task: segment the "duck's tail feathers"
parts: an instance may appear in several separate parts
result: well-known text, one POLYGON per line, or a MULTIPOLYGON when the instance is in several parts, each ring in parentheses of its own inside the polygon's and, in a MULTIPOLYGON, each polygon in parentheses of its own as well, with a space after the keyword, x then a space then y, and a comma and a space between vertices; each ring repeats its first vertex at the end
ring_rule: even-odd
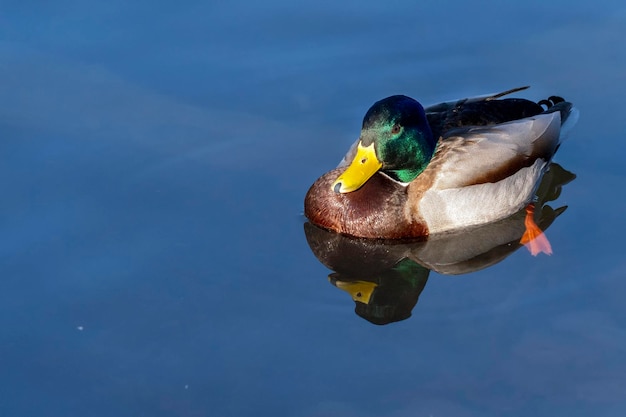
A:
POLYGON ((562 98, 557 96, 552 96, 545 100, 540 101, 537 103, 548 108, 543 112, 544 114, 556 112, 560 112, 561 122, 560 142, 564 140, 569 132, 577 122, 579 117, 579 113, 578 109, 574 107, 572 103, 566 101, 562 98))
POLYGON ((577 122, 579 118, 579 110, 575 107, 572 106, 570 109, 565 121, 562 121, 561 134, 561 140, 564 140, 577 122))

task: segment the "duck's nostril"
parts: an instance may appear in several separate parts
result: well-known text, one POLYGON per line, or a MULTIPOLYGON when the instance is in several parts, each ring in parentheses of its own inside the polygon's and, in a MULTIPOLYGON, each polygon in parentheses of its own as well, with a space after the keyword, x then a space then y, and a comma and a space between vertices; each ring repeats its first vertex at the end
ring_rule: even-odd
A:
POLYGON ((334 189, 333 189, 335 193, 340 193, 340 191, 342 184, 343 183, 339 182, 335 184, 334 189))

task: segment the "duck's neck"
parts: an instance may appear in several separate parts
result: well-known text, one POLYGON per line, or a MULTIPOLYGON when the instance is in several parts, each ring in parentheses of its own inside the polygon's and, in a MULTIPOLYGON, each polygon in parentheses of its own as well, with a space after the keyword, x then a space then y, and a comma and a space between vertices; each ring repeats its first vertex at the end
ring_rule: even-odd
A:
POLYGON ((420 169, 412 169, 392 170, 388 170, 384 172, 393 179, 402 183, 409 183, 415 179, 423 170, 424 168, 420 169))
POLYGON ((407 134, 405 140, 398 141, 386 149, 386 154, 387 160, 394 161, 383 171, 393 179, 403 183, 408 183, 414 180, 428 165, 434 153, 435 146, 431 132, 424 130, 407 134))

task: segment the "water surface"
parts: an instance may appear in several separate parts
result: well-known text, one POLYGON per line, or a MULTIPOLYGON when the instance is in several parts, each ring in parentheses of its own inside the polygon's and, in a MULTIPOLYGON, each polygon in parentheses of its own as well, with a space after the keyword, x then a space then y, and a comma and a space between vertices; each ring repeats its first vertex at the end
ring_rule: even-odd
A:
POLYGON ((620 114, 626 83, 626 8, 619 2, 509 4, 447 2, 417 6, 409 2, 229 3, 58 2, 53 5, 7 4, 1 18, 0 147, 5 160, 0 166, 2 237, 0 244, 0 412, 8 416, 476 416, 622 416, 626 411, 626 309, 624 303, 626 264, 622 256, 624 159, 622 152, 626 124, 620 114), (548 230, 555 254, 535 258, 520 249, 489 268, 454 277, 431 271, 410 318, 379 327, 355 314, 352 298, 329 283, 330 271, 312 254, 306 239, 302 214, 303 195, 315 178, 336 165, 358 133, 363 114, 374 101, 392 94, 409 94, 426 104, 528 84, 527 97, 537 100, 556 93, 575 103, 582 117, 554 160, 578 177, 564 187, 554 207, 568 206, 548 230))

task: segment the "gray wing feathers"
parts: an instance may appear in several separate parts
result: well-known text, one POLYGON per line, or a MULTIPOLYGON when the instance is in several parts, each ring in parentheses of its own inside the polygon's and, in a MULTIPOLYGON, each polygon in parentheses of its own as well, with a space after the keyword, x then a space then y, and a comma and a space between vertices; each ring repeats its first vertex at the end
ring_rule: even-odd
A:
POLYGON ((527 118, 494 126, 456 129, 447 133, 440 143, 432 164, 438 173, 433 185, 434 189, 448 189, 488 182, 496 182, 509 176, 522 168, 533 164, 536 159, 550 160, 559 142, 560 114, 556 112, 527 118))

